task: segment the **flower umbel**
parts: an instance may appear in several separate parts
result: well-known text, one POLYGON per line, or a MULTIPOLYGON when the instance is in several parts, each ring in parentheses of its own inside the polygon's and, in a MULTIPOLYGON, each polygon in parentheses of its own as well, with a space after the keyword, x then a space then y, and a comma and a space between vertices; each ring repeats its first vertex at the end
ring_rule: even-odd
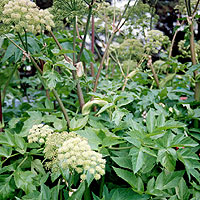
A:
POLYGON ((33 127, 29 130, 28 141, 30 143, 37 142, 42 144, 45 143, 46 139, 47 136, 53 132, 53 131, 48 125, 40 124, 38 125, 33 125, 33 127))
POLYGON ((41 31, 41 26, 44 26, 46 30, 51 30, 51 27, 54 27, 53 16, 54 15, 50 14, 48 10, 43 10, 38 8, 35 3, 30 1, 31 0, 11 0, 4 6, 3 15, 3 23, 7 24, 11 24, 11 26, 14 30, 18 32, 23 32, 21 31, 26 30, 28 32, 36 33, 41 31))
POLYGON ((101 154, 96 152, 92 150, 88 143, 87 139, 86 139, 82 137, 78 136, 74 138, 72 138, 64 142, 62 146, 58 150, 58 159, 60 162, 62 168, 64 169, 68 168, 72 170, 74 170, 78 173, 82 173, 80 177, 81 177, 82 180, 85 180, 87 176, 87 173, 93 175, 96 180, 100 179, 103 174, 104 176, 105 172, 105 159, 103 159, 101 154))

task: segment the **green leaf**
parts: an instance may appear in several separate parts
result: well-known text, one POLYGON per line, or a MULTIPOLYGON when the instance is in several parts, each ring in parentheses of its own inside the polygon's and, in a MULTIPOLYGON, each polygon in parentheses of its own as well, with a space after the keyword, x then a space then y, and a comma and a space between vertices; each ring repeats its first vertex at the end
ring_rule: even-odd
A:
POLYGON ((36 159, 32 161, 31 162, 31 170, 34 169, 40 173, 44 175, 46 174, 46 173, 43 167, 41 160, 37 159, 36 159))
POLYGON ((32 192, 22 197, 22 200, 38 200, 40 195, 40 192, 39 191, 36 191, 32 192))
POLYGON ((190 193, 189 192, 188 188, 184 179, 182 177, 181 179, 176 190, 177 195, 179 199, 184 200, 189 200, 190 193))
POLYGON ((183 176, 184 175, 184 171, 168 172, 162 171, 164 172, 161 172, 158 176, 156 180, 155 187, 155 189, 162 190, 160 191, 167 189, 175 188, 176 187, 183 176))
POLYGON ((47 98, 45 100, 45 107, 48 109, 52 109, 53 110, 54 109, 54 105, 53 105, 52 101, 47 98))
POLYGON ((47 186, 44 184, 42 184, 41 187, 41 193, 39 197, 39 200, 50 200, 51 198, 51 191, 48 186, 47 186))
POLYGON ((147 114, 146 121, 147 129, 149 133, 152 133, 154 129, 155 125, 155 112, 151 109, 150 109, 147 114))
POLYGON ((98 145, 102 143, 102 141, 97 135, 97 134, 94 129, 87 127, 86 126, 85 130, 82 130, 76 131, 77 134, 88 139, 88 142, 92 149, 96 150, 98 149, 98 145))
POLYGON ((9 123, 9 128, 11 128, 11 129, 16 127, 16 124, 22 119, 18 118, 13 118, 9 121, 8 125, 9 123))
POLYGON ((14 187, 11 183, 12 175, 9 176, 5 175, 1 175, 0 178, 0 197, 3 199, 13 199, 15 188, 14 187))
POLYGON ((112 160, 121 167, 125 168, 130 169, 132 170, 132 166, 131 157, 129 156, 125 157, 111 157, 112 160))
POLYGON ((83 182, 81 182, 77 190, 75 190, 77 191, 73 193, 71 197, 69 197, 69 200, 77 200, 82 199, 83 194, 85 190, 86 185, 85 187, 85 181, 83 182))
POLYGON ((17 187, 17 188, 21 189, 27 194, 33 191, 34 190, 36 190, 36 185, 35 187, 33 180, 34 182, 33 178, 36 176, 33 172, 29 171, 25 171, 17 170, 14 173, 14 177, 15 183, 17 187))
POLYGON ((22 154, 24 154, 26 152, 27 146, 27 145, 25 141, 22 137, 15 134, 14 136, 15 140, 15 142, 16 150, 22 154))
POLYGON ((98 112, 96 115, 98 115, 110 108, 114 107, 114 104, 112 103, 108 103, 102 107, 98 112))
POLYGON ((3 63, 9 59, 12 55, 14 55, 16 49, 15 45, 11 43, 6 50, 6 51, 3 58, 2 58, 1 62, 3 63))
POLYGON ((158 151, 157 163, 158 162, 160 162, 163 167, 169 171, 174 171, 176 165, 176 161, 172 155, 165 149, 162 149, 158 151))
POLYGON ((51 200, 54 200, 59 199, 59 195, 60 183, 60 179, 58 183, 58 184, 51 189, 51 200))
POLYGON ((0 157, 4 157, 9 158, 11 156, 12 152, 12 148, 11 147, 3 146, 5 145, 1 146, 0 147, 0 157))
POLYGON ((33 127, 31 126, 39 124, 42 122, 42 113, 38 111, 29 111, 28 113, 30 117, 29 119, 24 122, 24 125, 19 135, 23 137, 27 136, 29 134, 29 130, 33 127))
POLYGON ((136 189, 137 178, 136 177, 133 173, 127 170, 121 169, 122 168, 117 168, 113 167, 114 170, 118 176, 127 182, 134 188, 136 189))
POLYGON ((7 130, 6 131, 6 132, 0 134, 0 144, 3 144, 7 146, 14 147, 15 146, 15 142, 14 135, 7 130))
POLYGON ((150 179, 147 184, 147 189, 148 193, 153 193, 155 185, 155 178, 154 177, 150 179))
POLYGON ((81 129, 86 126, 87 122, 88 122, 88 118, 90 117, 86 116, 80 119, 77 119, 77 121, 74 117, 71 121, 70 124, 70 131, 75 131, 81 129))
POLYGON ((113 193, 111 199, 109 200, 147 200, 149 199, 149 195, 141 195, 136 193, 129 188, 116 188, 118 189, 113 189, 111 192, 113 193))
POLYGON ((77 69, 73 66, 74 65, 65 61, 59 61, 54 64, 54 65, 58 66, 63 67, 69 70, 75 70, 77 69))
POLYGON ((135 147, 134 147, 130 149, 129 155, 133 156, 132 157, 132 168, 134 173, 137 173, 142 167, 144 163, 144 157, 142 149, 139 149, 135 147))
POLYGON ((56 48, 50 51, 52 52, 52 53, 57 56, 60 55, 62 55, 70 53, 75 53, 75 51, 71 50, 63 49, 61 50, 56 48))
POLYGON ((46 81, 47 85, 50 90, 54 89, 56 86, 57 82, 62 82, 62 79, 60 75, 57 71, 53 70, 49 71, 51 70, 48 70, 43 73, 43 78, 47 80, 46 81))
POLYGON ((112 114, 112 121, 114 121, 117 126, 118 126, 124 116, 128 114, 128 111, 125 109, 119 109, 119 108, 115 110, 112 114))
POLYGON ((96 104, 100 106, 104 106, 104 105, 108 104, 108 102, 104 100, 99 99, 95 99, 91 101, 89 101, 83 106, 82 110, 82 114, 85 115, 89 114, 90 112, 91 107, 96 104))
POLYGON ((174 74, 170 74, 165 77, 165 78, 160 81, 160 88, 161 88, 165 87, 168 82, 172 80, 173 80, 174 76, 175 78, 176 73, 172 73, 174 74))

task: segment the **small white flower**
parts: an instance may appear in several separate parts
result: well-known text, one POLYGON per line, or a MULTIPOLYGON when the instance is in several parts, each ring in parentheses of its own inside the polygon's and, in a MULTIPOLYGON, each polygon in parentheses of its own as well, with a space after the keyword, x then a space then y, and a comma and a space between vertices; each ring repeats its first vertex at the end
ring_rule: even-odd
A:
POLYGON ((94 176, 95 180, 99 180, 101 177, 101 175, 99 174, 95 174, 94 176))
POLYGON ((83 180, 86 180, 86 176, 87 175, 83 174, 79 177, 83 180))

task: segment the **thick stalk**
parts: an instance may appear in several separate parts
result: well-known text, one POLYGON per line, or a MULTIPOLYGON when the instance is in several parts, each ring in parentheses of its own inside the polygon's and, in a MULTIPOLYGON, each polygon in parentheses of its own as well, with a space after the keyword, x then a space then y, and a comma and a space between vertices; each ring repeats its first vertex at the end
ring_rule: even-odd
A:
MULTIPOLYGON (((194 38, 194 33, 193 24, 191 24, 190 27, 190 46, 191 56, 192 64, 195 65, 197 64, 196 59, 195 49, 194 38)), ((195 84, 195 88, 194 95, 195 100, 199 102, 200 100, 200 82, 196 82, 195 84)), ((194 76, 196 79, 197 74, 198 76, 198 71, 194 71, 194 76)))
POLYGON ((154 68, 152 64, 152 59, 150 55, 149 58, 149 59, 147 64, 151 70, 155 81, 158 88, 159 88, 159 81, 156 73, 154 68))
POLYGON ((88 13, 87 22, 86 24, 84 36, 80 51, 77 57, 77 62, 79 62, 81 58, 83 51, 83 50, 85 46, 86 39, 89 27, 91 15, 92 15, 92 10, 94 2, 94 0, 92 0, 91 4, 89 5, 89 9, 88 13))
MULTIPOLYGON (((29 53, 28 55, 24 49, 23 49, 18 45, 11 39, 8 37, 7 37, 9 40, 10 41, 18 48, 23 52, 23 54, 31 60, 33 64, 41 75, 42 75, 43 72, 42 71, 34 59, 29 53)), ((58 102, 60 107, 67 122, 69 129, 70 127, 70 121, 67 113, 61 100, 55 89, 52 90, 52 91, 55 97, 58 102)))
MULTIPOLYGON (((121 27, 123 26, 126 20, 126 18, 122 24, 121 23, 121 22, 129 6, 131 0, 129 0, 127 4, 125 10, 124 8, 123 14, 122 14, 116 27, 113 31, 107 43, 107 45, 103 56, 98 70, 95 81, 94 85, 93 92, 96 92, 97 86, 101 71, 103 67, 104 62, 109 49, 109 47, 116 32, 118 32, 121 27)), ((137 1, 138 0, 136 0, 134 6, 136 5, 137 1)), ((92 98, 93 100, 93 97, 92 98)))
POLYGON ((76 17, 75 15, 73 22, 74 20, 73 33, 73 52, 74 50, 73 55, 73 64, 75 67, 76 61, 75 55, 76 45, 76 17))
POLYGON ((98 70, 95 81, 94 86, 93 92, 96 92, 97 86, 101 71, 103 67, 104 62, 109 49, 109 47, 115 34, 115 32, 113 32, 111 36, 112 37, 110 37, 108 42, 103 56, 99 67, 98 70))
MULTIPOLYGON (((95 31, 94 22, 94 15, 92 15, 92 31, 91 46, 91 50, 94 55, 94 46, 95 38, 95 34, 94 29, 95 31)), ((90 65, 91 69, 91 76, 94 77, 94 65, 91 61, 90 65)))
POLYGON ((3 128, 1 128, 1 127, 3 124, 3 117, 2 108, 1 95, 1 87, 0 89, 0 132, 3 132, 3 128))
MULTIPOLYGON (((74 70, 72 70, 72 75, 74 80, 76 81, 77 85, 77 93, 81 109, 82 109, 83 105, 85 104, 83 95, 82 90, 80 86, 80 84, 77 78, 76 77, 76 71, 74 70)), ((56 43, 60 50, 61 50, 63 49, 59 42, 51 30, 50 33, 56 43)), ((64 57, 67 62, 72 63, 73 61, 68 56, 64 54, 64 57)))

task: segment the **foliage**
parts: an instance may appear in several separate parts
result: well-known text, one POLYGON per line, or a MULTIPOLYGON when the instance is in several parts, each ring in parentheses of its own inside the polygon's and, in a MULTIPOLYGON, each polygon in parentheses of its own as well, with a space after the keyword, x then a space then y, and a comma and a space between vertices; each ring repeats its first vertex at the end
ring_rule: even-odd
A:
MULTIPOLYGON (((168 56, 169 38, 157 30, 146 31, 156 18, 150 6, 139 1, 134 7, 130 6, 123 16, 117 8, 112 12, 113 7, 106 4, 94 4, 99 8, 91 14, 96 15, 97 22, 96 27, 98 36, 104 36, 103 41, 110 47, 105 55, 105 69, 101 70, 96 92, 92 89, 97 78, 93 76, 90 67, 93 62, 94 74, 98 73, 100 61, 83 45, 84 38, 75 38, 78 25, 74 19, 77 15, 81 20, 89 11, 92 2, 72 1, 62 7, 61 1, 55 1, 54 8, 60 10, 56 14, 59 20, 68 17, 73 19, 74 25, 74 31, 68 30, 62 30, 46 33, 34 34, 28 31, 17 33, 10 31, 0 37, 0 50, 2 54, 0 65, 0 71, 1 99, 3 111, 3 120, 0 113, 0 199, 45 200, 67 199, 102 200, 133 200, 163 199, 168 200, 196 200, 200 198, 200 160, 199 156, 200 148, 199 126, 200 116, 199 102, 194 98, 194 88, 199 79, 199 73, 194 78, 193 73, 199 70, 200 65, 189 62, 181 62, 181 55, 174 57, 168 56), (130 32, 115 30, 115 25, 120 21, 119 14, 130 29, 130 32), (137 34, 129 35, 138 22, 144 32, 143 37, 137 38, 137 34), (79 107, 80 99, 80 87, 86 102, 82 108, 79 107), (60 14, 66 6, 71 7, 70 12, 60 14), (78 67, 84 68, 84 74, 79 76, 78 67), (155 83, 155 75, 159 82, 159 88, 155 83), (154 56, 152 60, 147 60, 147 55, 154 56), (130 13, 137 8, 141 8, 135 13, 130 13), (110 36, 115 40, 110 46, 111 41, 110 36), (69 119, 69 123, 66 118, 66 112, 69 119), (132 17, 136 20, 131 22, 132 17), (81 11, 81 16, 77 13, 81 11)), ((189 42, 190 30, 186 27, 186 40, 184 44, 192 46, 189 42)), ((87 36, 87 28, 85 28, 85 36, 87 36)))

